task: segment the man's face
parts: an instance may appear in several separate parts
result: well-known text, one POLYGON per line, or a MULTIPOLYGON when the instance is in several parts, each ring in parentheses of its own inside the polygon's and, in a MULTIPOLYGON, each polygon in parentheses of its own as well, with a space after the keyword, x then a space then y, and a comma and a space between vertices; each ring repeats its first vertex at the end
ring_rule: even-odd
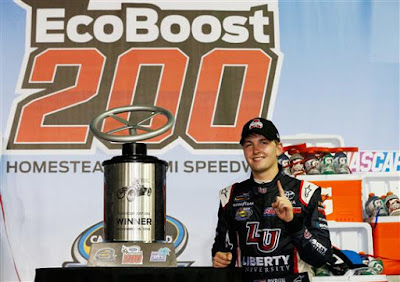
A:
POLYGON ((277 167, 277 158, 282 152, 282 144, 277 142, 266 139, 263 135, 257 134, 252 134, 244 139, 243 148, 245 157, 247 162, 252 170, 254 176, 260 175, 267 172, 271 171, 277 167))

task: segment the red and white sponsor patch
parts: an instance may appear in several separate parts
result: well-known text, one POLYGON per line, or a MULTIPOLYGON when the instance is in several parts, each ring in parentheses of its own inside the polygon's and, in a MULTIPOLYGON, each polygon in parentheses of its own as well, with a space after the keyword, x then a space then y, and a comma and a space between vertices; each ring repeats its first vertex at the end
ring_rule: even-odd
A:
POLYGON ((250 123, 249 128, 249 129, 258 128, 263 128, 263 124, 259 119, 255 119, 250 123))
POLYGON ((300 207, 293 207, 293 213, 296 214, 301 214, 302 211, 300 207))

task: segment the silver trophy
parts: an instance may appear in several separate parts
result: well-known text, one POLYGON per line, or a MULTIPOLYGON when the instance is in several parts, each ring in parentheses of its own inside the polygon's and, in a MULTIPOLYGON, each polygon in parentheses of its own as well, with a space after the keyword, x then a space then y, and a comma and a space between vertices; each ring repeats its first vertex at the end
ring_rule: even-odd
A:
POLYGON ((110 110, 101 114, 92 120, 89 128, 97 138, 113 142, 122 143, 122 155, 103 162, 104 170, 104 243, 92 245, 88 266, 176 266, 176 261, 173 244, 165 242, 166 232, 166 178, 167 162, 152 156, 147 156, 147 144, 135 142, 155 137, 166 132, 174 124, 174 118, 170 112, 160 107, 146 106, 128 106, 110 110), (158 130, 142 125, 159 115, 166 117, 166 122, 158 130), (102 131, 103 122, 109 118, 118 121, 122 126, 107 132, 102 131), (149 115, 143 119, 133 122, 118 115, 124 113, 128 114, 137 113, 149 115), (117 135, 122 131, 128 130, 129 135, 117 135))

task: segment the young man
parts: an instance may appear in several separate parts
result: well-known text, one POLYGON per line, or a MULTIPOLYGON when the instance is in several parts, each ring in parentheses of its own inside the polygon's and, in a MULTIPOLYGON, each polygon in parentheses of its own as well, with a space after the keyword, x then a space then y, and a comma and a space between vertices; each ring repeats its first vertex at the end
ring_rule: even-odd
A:
POLYGON ((285 175, 278 164, 277 157, 284 152, 278 131, 271 121, 261 118, 255 118, 246 123, 243 128, 240 143, 243 148, 245 158, 252 171, 250 178, 242 182, 234 184, 220 191, 220 203, 215 241, 212 248, 213 266, 219 268, 230 266, 243 267, 250 277, 255 279, 278 278, 286 277, 286 281, 309 281, 305 272, 311 272, 311 266, 320 267, 331 257, 331 244, 321 198, 321 189, 316 185, 285 175))

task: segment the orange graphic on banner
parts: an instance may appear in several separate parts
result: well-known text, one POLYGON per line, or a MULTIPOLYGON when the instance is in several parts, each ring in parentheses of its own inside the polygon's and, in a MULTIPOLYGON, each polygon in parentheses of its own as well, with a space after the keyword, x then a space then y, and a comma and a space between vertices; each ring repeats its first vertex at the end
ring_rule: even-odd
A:
MULTIPOLYGON (((173 116, 176 116, 179 102, 182 92, 182 87, 186 71, 188 59, 179 49, 165 49, 159 48, 157 49, 132 49, 120 56, 117 66, 117 70, 107 108, 107 110, 131 105, 132 106, 141 66, 153 65, 162 67, 162 71, 160 81, 156 80, 152 83, 158 84, 158 91, 156 100, 154 105, 169 110, 173 116)), ((104 124, 103 131, 107 132, 122 126, 118 121, 111 119, 107 119, 104 124)), ((159 128, 165 123, 165 119, 161 116, 157 116, 152 121, 150 128, 159 128)), ((173 133, 171 128, 169 131, 163 134, 146 141, 147 142, 153 142, 162 140, 173 133)), ((124 119, 129 119, 128 113, 118 115, 124 119)), ((128 131, 122 131, 120 135, 128 135, 128 131)))
POLYGON ((44 121, 46 116, 65 109, 85 102, 97 95, 99 81, 103 67, 104 58, 97 50, 91 49, 82 50, 52 49, 44 52, 37 56, 33 68, 30 81, 34 83, 44 83, 51 85, 57 76, 57 71, 60 66, 74 66, 78 67, 78 71, 72 75, 76 75, 75 85, 53 93, 47 94, 31 102, 23 107, 21 118, 19 122, 19 130, 17 131, 16 142, 21 143, 49 143, 53 142, 72 143, 85 143, 89 129, 88 124, 79 125, 73 124, 64 121, 63 125, 46 125, 44 121))
POLYGON ((249 119, 260 115, 263 104, 266 85, 270 70, 271 58, 265 53, 260 50, 215 50, 203 57, 200 73, 195 91, 194 99, 191 112, 188 133, 196 142, 233 142, 237 143, 242 127, 249 119), (245 75, 241 92, 241 96, 236 114, 236 122, 235 126, 223 126, 213 125, 213 119, 220 85, 225 66, 245 67, 245 75))

